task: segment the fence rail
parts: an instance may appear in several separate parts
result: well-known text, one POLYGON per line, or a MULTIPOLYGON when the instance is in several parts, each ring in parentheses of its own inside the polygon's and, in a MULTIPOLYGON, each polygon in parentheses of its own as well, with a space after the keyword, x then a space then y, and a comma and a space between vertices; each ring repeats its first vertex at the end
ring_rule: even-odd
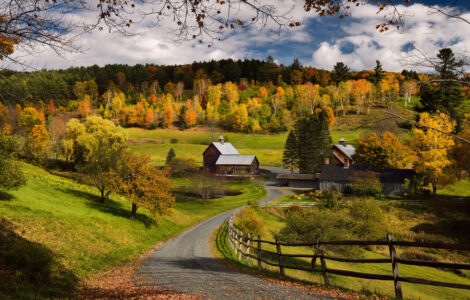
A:
POLYGON ((262 240, 260 236, 254 238, 249 234, 245 234, 234 225, 234 221, 237 211, 228 220, 228 240, 231 247, 238 256, 238 260, 242 262, 242 255, 247 266, 250 259, 257 262, 258 270, 262 270, 262 264, 266 264, 274 267, 278 267, 281 276, 285 276, 285 269, 289 269, 320 273, 322 273, 325 285, 330 285, 329 280, 329 274, 368 279, 390 281, 394 282, 395 295, 398 300, 403 298, 401 282, 453 288, 470 290, 470 285, 436 281, 420 278, 399 276, 398 264, 458 270, 470 270, 470 264, 451 263, 404 259, 398 258, 396 252, 396 246, 405 247, 414 247, 453 250, 466 251, 470 251, 470 245, 462 245, 439 243, 411 242, 407 241, 394 241, 392 234, 387 233, 387 240, 369 241, 321 241, 320 237, 317 237, 315 242, 303 243, 291 243, 279 242, 277 235, 274 241, 262 240), (388 246, 390 258, 378 259, 367 259, 345 258, 325 255, 324 245, 350 246, 388 246), (327 268, 327 260, 351 263, 391 264, 392 275, 374 274, 335 269, 327 268), (313 247, 315 250, 315 254, 286 254, 282 253, 282 247, 313 247), (311 262, 310 267, 289 265, 285 262, 284 258, 311 258, 311 262), (276 246, 276 252, 262 249, 262 243, 276 246), (278 263, 269 261, 263 258, 263 254, 274 258, 278 263), (320 264, 317 268, 317 259, 320 259, 320 264))

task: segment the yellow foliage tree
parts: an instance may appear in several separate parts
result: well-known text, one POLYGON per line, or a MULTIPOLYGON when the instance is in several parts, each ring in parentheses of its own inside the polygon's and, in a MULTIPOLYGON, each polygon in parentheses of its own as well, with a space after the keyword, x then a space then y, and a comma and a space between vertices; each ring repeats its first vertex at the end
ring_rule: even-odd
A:
POLYGON ((39 124, 34 126, 28 136, 27 141, 25 145, 25 153, 27 157, 31 159, 38 160, 47 158, 47 154, 52 145, 51 139, 47 130, 43 124, 39 124))
POLYGON ((187 127, 191 127, 196 125, 196 113, 193 108, 190 107, 190 108, 185 111, 184 113, 183 120, 185 124, 187 127))
POLYGON ((173 124, 174 120, 174 112, 173 107, 171 104, 167 104, 164 111, 163 124, 163 126, 167 128, 173 124))
POLYGON ((245 130, 247 125, 248 125, 248 113, 247 108, 245 104, 241 104, 239 105, 234 107, 234 111, 232 115, 232 128, 237 131, 243 131, 245 130))
MULTIPOLYGON (((412 141, 412 144, 417 154, 418 159, 415 168, 418 174, 422 174, 425 180, 431 183, 435 198, 438 186, 445 186, 449 181, 449 173, 445 174, 445 169, 451 166, 452 162, 448 156, 449 149, 455 145, 454 138, 439 131, 422 127, 418 127, 412 130, 415 135, 412 141)), ((427 126, 446 132, 453 132, 456 126, 455 122, 451 120, 449 116, 438 111, 435 115, 424 113, 420 116, 419 124, 427 126)))
POLYGON ((26 107, 22 112, 21 110, 21 106, 18 107, 21 112, 19 115, 18 123, 19 127, 23 129, 26 134, 29 135, 29 134, 34 127, 34 126, 39 125, 43 123, 43 119, 41 117, 39 113, 35 108, 31 107, 26 107))

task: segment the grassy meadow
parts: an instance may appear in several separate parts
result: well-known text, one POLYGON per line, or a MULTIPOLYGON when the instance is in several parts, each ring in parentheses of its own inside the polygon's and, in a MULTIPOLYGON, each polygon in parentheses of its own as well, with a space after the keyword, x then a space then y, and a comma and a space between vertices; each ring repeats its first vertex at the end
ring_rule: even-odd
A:
MULTIPOLYGON (((166 160, 166 156, 170 148, 174 148, 177 156, 190 157, 195 159, 198 164, 202 165, 202 153, 212 141, 212 133, 209 129, 189 130, 183 131, 175 129, 162 129, 148 130, 136 128, 128 128, 126 131, 130 140, 130 147, 133 152, 150 156, 154 165, 163 165, 166 160), (171 144, 171 139, 176 139, 175 143, 171 144)), ((233 133, 218 131, 213 134, 215 141, 222 135, 226 141, 232 143, 241 154, 247 154, 256 155, 262 166, 281 166, 283 149, 288 133, 267 135, 233 133)), ((368 132, 364 129, 356 129, 354 130, 335 130, 331 131, 332 140, 336 143, 342 136, 350 143, 355 145, 361 136, 368 132)))
MULTIPOLYGON (((408 240, 407 236, 417 239, 419 235, 413 231, 421 224, 429 225, 426 231, 431 236, 434 231, 437 239, 439 234, 446 234, 452 226, 436 230, 443 218, 439 216, 438 209, 427 212, 421 204, 411 205, 387 202, 383 204, 387 217, 387 223, 397 239, 408 240)), ((374 294, 394 298, 393 281, 370 280, 329 274, 330 284, 338 288, 357 291, 366 295, 374 294)), ((447 299, 470 299, 470 291, 413 284, 402 283, 403 294, 405 299, 430 299, 434 300, 447 299)), ((400 275, 454 283, 470 284, 470 272, 456 273, 442 269, 414 266, 410 266, 399 264, 400 275)), ((258 209, 257 213, 265 225, 266 230, 262 236, 263 240, 274 240, 274 236, 285 226, 282 220, 282 209, 258 209)), ((390 263, 380 264, 353 264, 327 260, 327 267, 337 269, 368 273, 392 275, 392 269, 390 263)), ((239 268, 243 268, 245 261, 239 262, 228 243, 226 234, 227 226, 223 225, 215 236, 214 246, 219 256, 229 260, 239 268)), ((285 269, 287 279, 303 282, 307 284, 323 284, 323 278, 321 273, 316 273, 285 269)), ((360 251, 362 258, 389 258, 388 249, 384 247, 376 247, 368 250, 364 249, 360 251)), ((444 259, 431 250, 418 254, 412 250, 397 248, 398 255, 419 255, 428 256, 427 259, 437 259, 441 261, 453 261, 448 256, 444 259)), ((281 247, 284 254, 314 254, 314 250, 307 247, 281 247)), ((311 263, 309 259, 297 258, 293 259, 284 258, 285 264, 309 267, 311 263)), ((263 264, 263 274, 270 277, 279 278, 279 268, 263 264)), ((277 248, 273 245, 263 244, 263 250, 275 252, 277 248)), ((258 273, 256 264, 252 262, 246 271, 258 273)), ((266 254, 265 259, 276 264, 277 258, 266 254)), ((460 233, 465 235, 465 228, 460 228, 460 233)), ((453 242, 452 238, 443 238, 447 242, 453 242)), ((451 212, 444 212, 447 217, 451 216, 451 212)), ((416 259, 423 259, 423 257, 417 257, 416 259)))
MULTIPOLYGON (((185 198, 176 204, 170 215, 161 217, 156 220, 144 209, 140 208, 136 219, 130 219, 130 202, 121 197, 114 195, 105 203, 97 203, 98 194, 95 188, 80 184, 70 179, 54 175, 36 166, 24 164, 24 169, 28 179, 28 184, 18 190, 7 193, 0 193, 0 266, 0 278, 0 299, 43 298, 60 298, 71 295, 82 279, 124 264, 149 250, 156 243, 167 239, 196 223, 221 212, 246 204, 249 199, 259 199, 265 195, 265 191, 258 192, 258 188, 249 182, 230 182, 230 189, 239 191, 238 195, 208 200, 204 206, 199 199, 185 198)), ((174 184, 177 188, 188 184, 185 179, 175 179, 174 184)))

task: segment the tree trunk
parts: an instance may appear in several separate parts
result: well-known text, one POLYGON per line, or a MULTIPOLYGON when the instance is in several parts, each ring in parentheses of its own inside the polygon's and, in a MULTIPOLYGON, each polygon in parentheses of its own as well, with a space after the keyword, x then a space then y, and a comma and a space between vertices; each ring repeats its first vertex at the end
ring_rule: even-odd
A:
POLYGON ((437 184, 433 183, 432 184, 433 194, 433 198, 436 198, 437 194, 437 184))
POLYGON ((131 218, 134 219, 136 218, 136 213, 138 208, 137 204, 133 203, 132 203, 131 218))
POLYGON ((100 197, 99 201, 100 203, 104 203, 104 202, 106 198, 105 191, 104 189, 100 189, 100 197))

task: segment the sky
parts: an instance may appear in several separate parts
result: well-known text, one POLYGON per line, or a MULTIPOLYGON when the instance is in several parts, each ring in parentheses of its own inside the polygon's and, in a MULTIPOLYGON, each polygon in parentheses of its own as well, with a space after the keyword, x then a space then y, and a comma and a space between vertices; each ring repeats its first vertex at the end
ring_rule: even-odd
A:
MULTIPOLYGON (((83 50, 81 53, 68 53, 61 57, 49 49, 39 49, 33 54, 26 55, 19 50, 16 54, 28 64, 38 68, 54 69, 80 66, 114 64, 162 64, 169 65, 230 58, 235 59, 253 58, 265 60, 270 54, 280 64, 290 65, 294 58, 299 58, 303 65, 326 69, 332 69, 336 62, 342 61, 353 70, 373 69, 378 58, 387 71, 400 71, 405 68, 426 72, 426 68, 409 65, 409 59, 422 53, 430 57, 435 56, 439 48, 450 47, 457 53, 466 53, 470 51, 470 24, 431 11, 415 1, 413 5, 398 8, 405 14, 404 25, 400 30, 392 27, 386 33, 380 33, 375 26, 382 23, 384 12, 377 14, 377 7, 371 5, 351 10, 351 15, 341 20, 337 16, 329 17, 320 17, 312 12, 305 12, 302 8, 302 0, 269 0, 262 3, 268 2, 277 7, 280 12, 290 11, 290 16, 297 20, 301 21, 302 25, 293 29, 280 30, 272 21, 263 28, 257 25, 239 28, 221 36, 221 41, 215 41, 209 49, 206 39, 202 45, 196 41, 176 41, 173 33, 174 23, 170 20, 166 19, 156 25, 150 17, 131 26, 132 36, 124 36, 119 33, 110 33, 106 31, 95 31, 81 35, 78 41, 83 50)), ((458 8, 464 18, 470 19, 470 1, 460 0, 458 8)), ((434 4, 441 7, 455 3, 455 0, 429 0, 424 2, 434 4)), ((252 12, 246 9, 241 9, 236 16, 243 20, 251 19, 252 12)), ((83 14, 72 17, 80 18, 93 18, 92 14, 83 14)), ((21 66, 8 66, 13 69, 21 66)))

